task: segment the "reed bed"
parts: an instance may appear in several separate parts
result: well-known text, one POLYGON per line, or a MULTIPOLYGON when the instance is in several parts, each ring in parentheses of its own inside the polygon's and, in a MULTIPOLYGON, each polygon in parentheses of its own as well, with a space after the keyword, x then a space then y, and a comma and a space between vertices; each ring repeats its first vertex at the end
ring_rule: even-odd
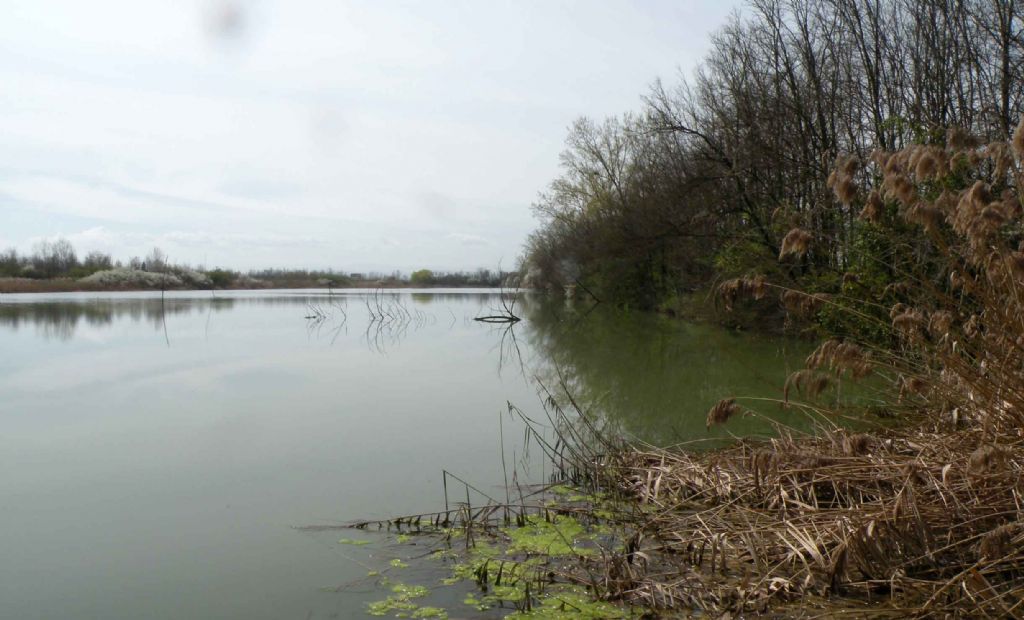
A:
MULTIPOLYGON (((1024 230, 1019 189, 1024 178, 1024 119, 1010 143, 983 143, 954 128, 945 138, 894 152, 876 152, 869 162, 841 156, 828 183, 842 204, 862 207, 858 232, 872 250, 844 259, 848 269, 834 289, 807 291, 754 274, 723 283, 718 292, 726 310, 745 299, 761 301, 777 290, 779 302, 791 315, 828 320, 834 331, 786 382, 784 403, 823 420, 817 434, 797 435, 784 429, 771 441, 739 441, 735 446, 708 453, 636 447, 603 453, 594 472, 641 508, 633 512, 633 541, 622 562, 609 567, 603 595, 658 609, 698 609, 705 612, 938 617, 1024 617, 1024 476, 1024 230), (900 426, 862 434, 830 423, 830 412, 814 402, 831 384, 867 377, 880 386, 879 403, 903 411, 900 426)), ((784 237, 779 258, 799 274, 802 258, 815 249, 814 222, 807 220, 784 237)), ((725 398, 708 412, 708 425, 727 424, 730 417, 747 414, 738 398, 725 398)))
POLYGON ((985 444, 977 431, 937 432, 921 427, 872 435, 835 430, 816 436, 783 435, 768 442, 741 442, 733 447, 708 453, 633 448, 604 457, 599 472, 605 483, 613 484, 641 508, 630 513, 632 544, 620 562, 610 562, 602 596, 658 609, 698 609, 708 612, 763 612, 777 607, 802 615, 826 614, 1024 617, 1024 522, 1020 502, 1022 487, 1020 444, 985 444))

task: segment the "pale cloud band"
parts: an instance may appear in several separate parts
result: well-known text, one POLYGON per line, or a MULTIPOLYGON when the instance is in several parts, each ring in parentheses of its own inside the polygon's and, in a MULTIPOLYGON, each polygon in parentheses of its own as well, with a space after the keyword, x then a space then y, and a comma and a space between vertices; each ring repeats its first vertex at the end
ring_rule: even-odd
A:
POLYGON ((481 3, 309 2, 33 2, 17 0, 6 4, 0 27, 0 136, 0 242, 22 248, 39 239, 63 235, 89 249, 101 249, 123 258, 157 244, 186 263, 213 262, 236 268, 294 266, 363 269, 467 269, 513 261, 533 223, 528 205, 556 172, 564 129, 579 115, 604 116, 634 109, 650 81, 694 66, 706 46, 708 32, 721 24, 731 6, 719 3, 543 2, 481 3))

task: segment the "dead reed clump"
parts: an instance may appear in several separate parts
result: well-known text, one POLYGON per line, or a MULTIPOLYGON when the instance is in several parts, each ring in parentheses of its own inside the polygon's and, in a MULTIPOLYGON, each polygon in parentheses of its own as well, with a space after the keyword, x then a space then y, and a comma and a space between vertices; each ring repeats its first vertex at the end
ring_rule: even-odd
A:
POLYGON ((806 255, 813 237, 809 232, 801 228, 794 228, 783 238, 780 250, 779 259, 781 260, 788 256, 799 257, 806 255))
POLYGON ((688 453, 670 450, 633 449, 602 459, 601 477, 644 506, 634 527, 644 532, 644 565, 634 564, 628 581, 601 594, 604 598, 684 611, 695 607, 710 615, 779 612, 798 600, 801 611, 826 614, 853 607, 900 616, 1007 617, 1006 611, 1024 602, 1024 554, 1018 551, 1024 535, 1014 494, 1023 492, 1019 468, 1009 459, 1001 475, 988 477, 983 488, 967 472, 968 444, 976 431, 951 434, 906 430, 878 436, 859 433, 794 437, 785 435, 754 448, 745 443, 718 452, 688 453))
POLYGON ((833 191, 838 201, 847 206, 851 205, 856 199, 857 195, 857 185, 854 178, 860 167, 860 161, 854 156, 838 157, 836 164, 835 169, 828 178, 827 184, 833 191))
POLYGON ((884 210, 884 203, 881 196, 877 190, 872 190, 864 206, 859 215, 859 219, 872 223, 878 223, 881 219, 882 214, 884 210))
POLYGON ((1019 281, 1024 281, 1024 252, 1016 251, 1006 256, 1006 266, 1009 273, 1019 281))
POLYGON ((709 410, 706 421, 707 428, 723 424, 735 415, 740 414, 744 409, 735 403, 735 398, 727 398, 721 400, 709 410))
POLYGON ((1006 448, 994 445, 985 445, 977 449, 970 454, 968 464, 969 472, 975 475, 981 475, 1005 469, 1005 468, 1010 457, 1009 452, 1006 448))
POLYGON ((892 320, 892 326, 894 331, 906 340, 912 342, 918 342, 923 338, 924 329, 928 323, 924 314, 920 311, 916 309, 908 307, 903 304, 897 304, 890 310, 890 316, 892 320))
POLYGON ((1005 180, 1008 174, 1015 165, 1010 144, 1003 142, 992 142, 985 148, 985 152, 991 162, 993 169, 992 175, 995 180, 1001 182, 1005 180))
POLYGON ((842 447, 844 454, 852 456, 859 456, 869 453, 876 444, 875 438, 869 435, 857 433, 859 434, 845 435, 843 437, 842 447))
POLYGON ((945 215, 939 208, 931 204, 924 202, 917 202, 903 211, 903 217, 907 222, 919 225, 928 232, 933 234, 937 232, 940 224, 945 220, 945 215))
POLYGON ((913 171, 918 182, 931 181, 945 172, 943 163, 948 160, 943 151, 937 147, 927 146, 920 146, 912 150, 912 154, 909 159, 908 164, 913 171))
POLYGON ((808 398, 812 400, 816 398, 830 386, 831 380, 828 375, 808 369, 792 372, 787 378, 784 387, 784 392, 783 401, 788 404, 790 392, 795 390, 808 398))
POLYGON ((886 176, 882 187, 886 192, 887 196, 900 202, 903 207, 910 207, 917 201, 918 197, 917 188, 904 173, 897 173, 886 176))
POLYGON ((983 558, 989 560, 999 560, 1009 555, 1018 553, 1021 541, 1019 536, 1024 530, 1023 524, 1019 522, 1005 524, 995 528, 983 536, 979 544, 979 555, 983 558))
POLYGON ((1022 117, 1013 134, 1011 144, 1013 149, 1017 156, 1018 160, 1024 161, 1024 117, 1022 117))
POLYGON ((811 294, 796 290, 786 289, 780 295, 780 301, 788 313, 801 317, 809 317, 819 310, 828 298, 826 294, 821 293, 811 294))
POLYGON ((869 375, 872 371, 873 364, 870 352, 855 344, 834 339, 829 339, 824 342, 807 357, 805 364, 809 369, 821 369, 833 371, 838 375, 845 371, 849 373, 854 379, 860 379, 869 375))
POLYGON ((953 325, 953 314, 946 310, 941 310, 933 313, 929 318, 928 331, 937 337, 942 338, 948 335, 953 325))
POLYGON ((758 275, 757 276, 737 278, 724 281, 717 287, 718 298, 722 301, 726 311, 732 311, 736 301, 743 297, 755 300, 762 300, 767 294, 769 284, 764 276, 758 275))
POLYGON ((958 127, 952 127, 947 130, 947 146, 954 151, 961 151, 970 150, 978 147, 980 143, 978 139, 965 129, 958 127))

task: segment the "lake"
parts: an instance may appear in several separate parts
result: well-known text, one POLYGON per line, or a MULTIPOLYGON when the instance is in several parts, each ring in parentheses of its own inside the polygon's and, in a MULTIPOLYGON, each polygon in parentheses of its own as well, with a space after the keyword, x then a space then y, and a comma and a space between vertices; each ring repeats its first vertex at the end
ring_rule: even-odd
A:
MULTIPOLYGON (((807 355, 806 343, 740 334, 653 316, 523 294, 514 309, 524 320, 512 326, 473 321, 503 307, 498 290, 431 290, 415 291, 261 291, 76 294, 0 295, 0 497, 0 602, 3 618, 344 618, 361 616, 368 601, 383 598, 366 574, 412 552, 379 538, 364 547, 338 543, 348 532, 299 530, 295 527, 432 511, 444 507, 443 469, 498 498, 509 476, 538 483, 550 473, 537 450, 524 453, 522 420, 508 413, 509 402, 536 420, 546 420, 538 391, 543 385, 565 403, 567 393, 615 432, 660 445, 768 432, 766 422, 746 417, 709 433, 703 424, 708 408, 725 395, 779 397, 785 377, 807 355)), ((775 417, 790 415, 764 403, 759 409, 775 417)))

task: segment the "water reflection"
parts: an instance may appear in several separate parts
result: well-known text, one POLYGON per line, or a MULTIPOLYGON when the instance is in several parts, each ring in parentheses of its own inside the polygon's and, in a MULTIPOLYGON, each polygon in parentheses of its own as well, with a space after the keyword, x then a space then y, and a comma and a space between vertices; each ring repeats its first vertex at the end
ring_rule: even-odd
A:
MULTIPOLYGON (((537 379, 567 406, 568 396, 622 433, 661 445, 697 439, 714 439, 733 433, 744 435, 770 432, 771 425, 763 419, 749 418, 731 422, 727 429, 708 431, 705 427, 706 412, 721 398, 732 396, 779 399, 787 374, 800 366, 809 349, 807 343, 786 339, 743 334, 646 314, 622 312, 608 306, 588 304, 571 306, 537 297, 526 299, 523 305, 527 326, 522 335, 534 357, 530 364, 537 379)), ((799 427, 807 427, 806 420, 781 410, 777 402, 751 401, 743 404, 765 415, 799 427)))
MULTIPOLYGON (((515 481, 543 481, 546 463, 526 442, 526 426, 510 414, 508 403, 545 425, 543 387, 565 407, 571 397, 617 431, 657 443, 722 436, 703 427, 706 410, 722 395, 777 395, 787 369, 803 358, 804 345, 734 333, 597 306, 526 294, 517 305, 518 324, 488 324, 472 320, 503 306, 497 291, 344 291, 330 296, 320 292, 264 291, 208 294, 157 294, 5 296, 0 300, 0 413, 5 427, 0 436, 0 493, 12 499, 0 513, 0 545, 9 559, 0 587, 6 617, 245 617, 357 617, 379 592, 333 594, 333 586, 388 566, 387 549, 355 564, 333 535, 306 547, 289 526, 429 511, 443 503, 443 471, 452 472, 486 492, 507 487, 506 446, 515 481), (127 597, 124 592, 154 592, 153 597, 127 597), (171 348, 163 347, 166 324, 171 348)), ((727 429, 736 433, 764 431, 754 420, 737 419, 727 429)))
POLYGON ((110 327, 122 319, 150 324, 156 331, 164 330, 166 317, 219 313, 234 309, 238 306, 297 307, 299 317, 309 319, 310 335, 330 334, 332 338, 347 327, 349 304, 363 306, 360 311, 367 320, 365 338, 370 349, 382 352, 389 346, 396 346, 410 330, 438 323, 438 316, 411 305, 445 305, 442 317, 453 328, 457 318, 449 305, 465 303, 468 298, 477 299, 479 307, 485 308, 501 300, 497 292, 454 292, 407 293, 399 291, 347 291, 330 294, 314 293, 187 297, 183 296, 107 297, 76 299, 45 299, 38 301, 29 296, 20 296, 15 303, 0 301, 0 327, 16 331, 26 326, 33 326, 44 339, 73 340, 77 328, 84 325, 94 328, 110 327))
POLYGON ((47 339, 70 340, 74 337, 77 328, 83 324, 95 328, 111 327, 116 320, 127 319, 134 323, 146 322, 156 330, 164 330, 164 318, 169 315, 185 315, 201 312, 222 312, 231 309, 238 300, 229 298, 193 299, 186 300, 168 299, 164 302, 159 299, 99 299, 82 302, 53 301, 34 303, 10 303, 0 304, 0 327, 16 331, 26 326, 33 326, 39 335, 47 339))
MULTIPOLYGON (((452 331, 461 320, 463 329, 487 331, 498 376, 511 372, 568 400, 568 395, 621 432, 658 444, 722 436, 728 432, 746 434, 767 432, 770 426, 762 420, 742 419, 731 422, 727 429, 711 432, 704 428, 705 413, 716 401, 727 396, 779 397, 788 372, 800 367, 809 347, 803 342, 731 332, 645 314, 622 312, 606 305, 566 304, 562 299, 523 293, 517 304, 525 321, 511 324, 473 323, 473 317, 502 307, 503 297, 498 291, 344 291, 336 294, 279 292, 240 295, 95 298, 0 304, 0 327, 15 331, 31 325, 42 338, 71 341, 79 328, 109 329, 121 320, 147 324, 173 343, 174 329, 167 331, 167 319, 205 313, 204 330, 208 339, 213 315, 255 307, 294 308, 295 321, 305 320, 307 337, 332 344, 354 332, 371 353, 386 355, 426 327, 452 331)), ((800 419, 790 419, 774 403, 744 403, 767 416, 800 425, 800 419)))

